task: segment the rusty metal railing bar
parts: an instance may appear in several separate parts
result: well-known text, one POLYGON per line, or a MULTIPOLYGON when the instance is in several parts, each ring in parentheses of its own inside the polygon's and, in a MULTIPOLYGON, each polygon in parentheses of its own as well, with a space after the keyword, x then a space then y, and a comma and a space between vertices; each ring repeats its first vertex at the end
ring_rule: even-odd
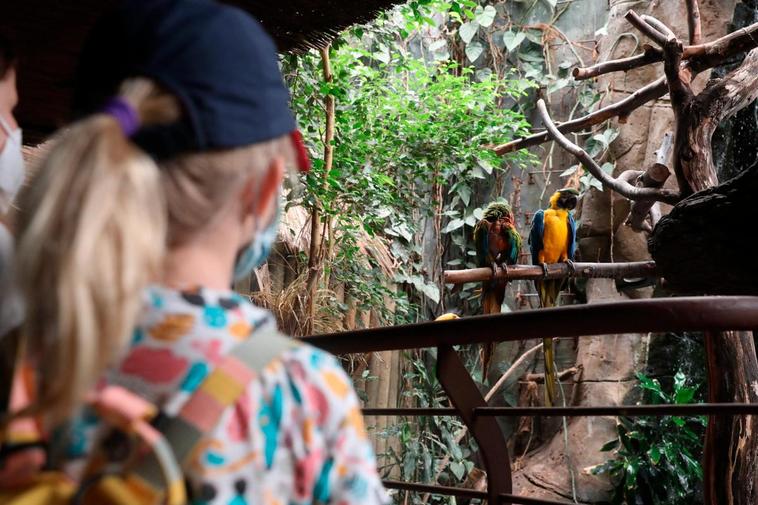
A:
MULTIPOLYGON (((734 403, 704 403, 700 404, 672 405, 638 405, 604 406, 546 407, 480 407, 474 409, 474 415, 479 416, 513 417, 530 416, 561 416, 572 417, 595 416, 624 416, 629 417, 652 416, 686 416, 709 415, 758 415, 758 404, 734 403)), ((363 408, 363 415, 372 416, 458 416, 459 414, 455 408, 363 408)))
MULTIPOLYGON (((383 483, 386 488, 407 491, 429 493, 442 495, 487 500, 487 492, 470 489, 445 486, 411 483, 393 480, 384 480, 383 483)), ((547 500, 509 494, 499 495, 501 501, 506 501, 513 504, 526 505, 572 505, 571 502, 547 500)))
POLYGON ((758 327, 758 297, 735 297, 690 297, 640 300, 520 311, 495 315, 469 317, 443 322, 431 322, 304 337, 304 342, 336 354, 357 353, 436 347, 441 344, 455 345, 522 340, 547 337, 579 337, 609 334, 678 331, 705 331, 752 330, 758 327))

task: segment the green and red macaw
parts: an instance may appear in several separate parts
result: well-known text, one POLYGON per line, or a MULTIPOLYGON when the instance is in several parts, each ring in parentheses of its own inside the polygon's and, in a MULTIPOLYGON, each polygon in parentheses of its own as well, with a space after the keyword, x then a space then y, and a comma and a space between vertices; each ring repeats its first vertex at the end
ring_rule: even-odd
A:
MULTIPOLYGON (((565 188, 555 192, 551 197, 549 208, 537 211, 534 215, 529 240, 533 265, 574 261, 576 247, 576 224, 571 212, 577 205, 579 192, 572 188, 565 188)), ((546 402, 547 406, 554 405, 556 400, 556 376, 553 338, 544 338, 543 343, 543 351, 545 363, 545 376, 546 402)), ((564 285, 565 279, 535 280, 535 284, 542 307, 555 307, 560 292, 564 285)))
MULTIPOLYGON (((476 225, 474 229, 474 239, 479 267, 491 267, 494 275, 498 269, 517 263, 521 249, 522 239, 516 228, 514 215, 508 202, 502 200, 489 204, 483 213, 483 217, 476 225)), ((498 280, 494 279, 490 281, 485 281, 482 285, 481 301, 484 314, 495 314, 501 312, 501 307, 505 297, 506 280, 498 280)), ((494 350, 495 344, 486 344, 482 351, 483 380, 486 376, 494 350)))

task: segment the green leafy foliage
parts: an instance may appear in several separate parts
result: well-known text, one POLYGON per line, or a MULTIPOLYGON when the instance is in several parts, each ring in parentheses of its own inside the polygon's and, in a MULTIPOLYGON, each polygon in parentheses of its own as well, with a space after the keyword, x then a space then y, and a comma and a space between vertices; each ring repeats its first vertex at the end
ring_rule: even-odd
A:
MULTIPOLYGON (((707 420, 704 416, 692 417, 658 417, 620 418, 617 427, 617 438, 604 445, 600 451, 614 451, 614 456, 605 463, 593 468, 593 474, 609 474, 616 485, 612 504, 640 504, 683 505, 696 503, 701 493, 699 487, 703 477, 703 470, 699 461, 702 455, 702 440, 707 420)), ((652 379, 641 373, 636 374, 646 404, 686 404, 697 400, 698 386, 688 386, 686 376, 681 371, 674 376, 671 392, 666 392, 657 379, 652 379)))
POLYGON ((385 41, 385 24, 373 31, 363 28, 361 40, 348 36, 330 56, 335 80, 322 83, 318 53, 285 59, 285 75, 291 87, 295 111, 314 160, 313 169, 304 179, 305 191, 292 204, 300 204, 309 209, 320 208, 323 220, 330 220, 333 232, 341 237, 330 266, 334 279, 342 280, 362 307, 384 306, 383 297, 389 295, 405 298, 404 293, 391 293, 377 286, 381 274, 362 251, 360 235, 366 234, 390 241, 398 275, 384 284, 399 283, 437 304, 441 298, 440 285, 423 275, 417 235, 426 219, 444 219, 442 234, 458 236, 454 243, 464 257, 470 248, 467 238, 477 210, 471 207, 474 182, 488 174, 527 162, 529 156, 521 152, 510 157, 507 165, 485 145, 526 133, 529 124, 519 112, 498 106, 502 97, 517 99, 525 94, 531 83, 517 78, 499 78, 492 74, 477 81, 473 70, 451 62, 436 62, 415 58, 385 41), (334 164, 327 174, 323 162, 324 94, 336 97, 334 164), (441 198, 435 194, 434 188, 450 188, 441 198))
MULTIPOLYGON (((459 418, 444 416, 427 417, 405 418, 379 435, 385 437, 399 439, 400 452, 391 451, 391 465, 399 470, 399 478, 408 482, 438 482, 445 485, 459 486, 474 466, 471 458, 478 448, 471 435, 464 436, 459 442, 457 438, 465 426, 459 418), (445 457, 449 458, 447 466, 440 465, 445 457)), ((406 358, 411 364, 411 368, 404 376, 404 381, 414 386, 405 391, 404 395, 410 402, 421 407, 449 407, 447 396, 435 376, 436 350, 415 352, 407 354, 406 358)), ((447 497, 432 494, 428 503, 449 503, 447 497)), ((417 504, 421 503, 422 495, 414 494, 407 496, 411 503, 417 504)))

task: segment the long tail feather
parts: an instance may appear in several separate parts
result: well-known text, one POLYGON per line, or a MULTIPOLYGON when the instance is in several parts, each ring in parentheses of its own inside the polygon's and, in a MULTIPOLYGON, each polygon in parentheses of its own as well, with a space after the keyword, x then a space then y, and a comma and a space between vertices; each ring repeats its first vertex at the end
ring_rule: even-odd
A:
POLYGON ((557 373, 555 369, 555 361, 554 344, 552 338, 545 338, 543 341, 544 365, 545 373, 545 403, 548 407, 556 404, 556 385, 557 373))
MULTIPOLYGON (((483 286, 482 303, 483 314, 497 314, 501 312, 501 308, 504 296, 504 289, 494 288, 489 285, 483 286)), ((492 343, 488 344, 483 344, 480 350, 480 356, 482 364, 482 381, 486 382, 492 357, 494 354, 496 344, 492 343)))
MULTIPOLYGON (((555 369, 555 354, 553 338, 545 338, 543 341, 543 347, 545 378, 545 402, 546 406, 552 406, 556 404, 557 397, 556 393, 557 379, 557 372, 555 369)), ((536 281, 541 307, 546 308, 555 307, 563 284, 562 280, 536 281)))

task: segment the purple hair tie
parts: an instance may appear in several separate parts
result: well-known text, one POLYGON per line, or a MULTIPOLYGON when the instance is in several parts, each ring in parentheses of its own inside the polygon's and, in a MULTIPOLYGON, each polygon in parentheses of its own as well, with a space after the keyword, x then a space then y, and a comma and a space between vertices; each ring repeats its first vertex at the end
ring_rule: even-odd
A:
POLYGON ((109 100, 102 109, 103 113, 110 115, 116 119, 126 136, 130 137, 136 133, 140 127, 140 122, 138 114, 132 105, 122 98, 117 97, 109 100))

